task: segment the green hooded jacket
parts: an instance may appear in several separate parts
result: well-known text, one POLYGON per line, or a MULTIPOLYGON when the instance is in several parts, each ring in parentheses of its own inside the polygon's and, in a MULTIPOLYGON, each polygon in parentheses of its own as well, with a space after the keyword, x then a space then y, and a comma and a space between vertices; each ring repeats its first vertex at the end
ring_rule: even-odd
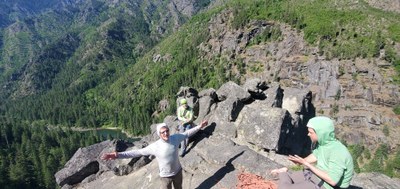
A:
MULTIPOLYGON (((318 142, 315 148, 312 153, 317 159, 317 168, 325 171, 336 184, 338 186, 342 188, 346 188, 349 186, 354 173, 354 169, 353 160, 351 155, 346 147, 339 141, 335 138, 334 127, 333 121, 327 117, 318 116, 320 117, 315 117, 309 120, 307 127, 314 129, 316 134, 318 138, 318 142)), ((325 182, 323 186, 327 189, 332 189, 332 186, 325 182)))
POLYGON ((178 120, 183 121, 181 122, 187 123, 193 121, 193 112, 192 107, 191 109, 188 105, 186 109, 183 105, 179 106, 177 110, 177 114, 178 120))

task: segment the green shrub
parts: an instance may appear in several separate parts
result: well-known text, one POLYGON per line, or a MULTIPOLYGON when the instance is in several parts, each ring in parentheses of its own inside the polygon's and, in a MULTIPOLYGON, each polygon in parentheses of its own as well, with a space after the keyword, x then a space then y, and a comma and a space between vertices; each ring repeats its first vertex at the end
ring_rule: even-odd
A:
POLYGON ((388 30, 390 34, 390 36, 393 36, 393 38, 396 42, 400 42, 400 24, 398 23, 393 23, 389 26, 388 30))
POLYGON ((386 125, 385 124, 382 130, 382 131, 386 137, 388 137, 390 133, 389 129, 390 128, 386 125))
POLYGON ((303 170, 303 166, 299 165, 295 165, 288 168, 291 170, 296 171, 298 171, 303 170))
POLYGON ((361 156, 365 149, 366 148, 362 145, 360 144, 356 144, 354 145, 349 145, 348 147, 349 151, 352 156, 354 165, 355 172, 359 173, 361 171, 359 165, 359 163, 358 162, 362 160, 358 159, 363 156, 361 156))
POLYGON ((366 159, 370 159, 371 157, 371 153, 369 149, 367 148, 365 148, 364 152, 364 156, 366 159))
POLYGON ((332 108, 332 114, 335 115, 339 112, 339 105, 335 103, 332 108))
POLYGON ((397 115, 400 115, 400 105, 398 105, 393 108, 393 112, 397 115))

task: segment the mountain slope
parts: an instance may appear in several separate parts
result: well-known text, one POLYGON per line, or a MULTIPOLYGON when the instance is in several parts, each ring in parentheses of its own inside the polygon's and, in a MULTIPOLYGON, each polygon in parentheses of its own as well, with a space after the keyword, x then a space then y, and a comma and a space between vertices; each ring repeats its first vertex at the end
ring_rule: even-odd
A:
MULTIPOLYGON (((279 82, 285 95, 289 96, 296 92, 288 88, 305 89, 312 91, 317 115, 326 115, 335 119, 340 139, 347 143, 358 159, 359 171, 377 170, 396 177, 396 168, 384 170, 391 165, 379 166, 392 160, 398 152, 399 136, 399 116, 394 113, 399 105, 400 26, 398 14, 372 8, 364 1, 263 1, 237 0, 217 2, 218 7, 196 14, 202 8, 208 5, 210 1, 132 1, 128 0, 112 1, 62 1, 57 10, 49 11, 37 17, 19 21, 2 30, 1 63, 0 118, 5 128, 12 127, 12 119, 34 124, 39 122, 47 126, 59 125, 95 128, 105 126, 120 127, 135 135, 144 135, 150 132, 149 124, 162 121, 166 115, 174 114, 176 93, 181 86, 191 86, 199 89, 216 88, 230 80, 242 85, 246 79, 256 77, 268 82, 279 82)), ((299 116, 290 104, 283 108, 295 116, 299 116)), ((2 141, 7 141, 10 131, 2 132, 2 141)))
POLYGON ((4 0, 0 1, 0 28, 2 28, 6 27, 14 22, 18 20, 23 20, 29 17, 33 17, 46 11, 50 8, 57 4, 58 0, 45 0, 38 2, 29 1, 23 0, 15 0, 11 1, 4 0))
MULTIPOLYGON (((312 90, 317 115, 326 115, 335 118, 340 139, 347 143, 358 158, 357 171, 383 171, 392 176, 396 174, 395 169, 379 167, 377 162, 387 161, 398 153, 399 135, 399 116, 395 114, 395 108, 399 106, 400 93, 398 83, 399 47, 398 30, 399 22, 395 20, 400 15, 389 13, 386 17, 381 11, 369 7, 366 3, 360 2, 349 7, 347 1, 336 1, 336 3, 301 1, 296 7, 293 1, 266 4, 262 1, 253 2, 241 1, 234 1, 222 8, 196 16, 176 33, 147 54, 122 77, 112 85, 107 93, 97 93, 98 101, 113 105, 119 114, 132 115, 131 120, 125 121, 135 130, 142 129, 141 120, 151 120, 150 114, 159 121, 166 115, 173 113, 175 106, 174 88, 177 92, 180 86, 191 86, 200 88, 217 87, 227 80, 232 80, 240 83, 251 77, 258 77, 270 82, 277 81, 284 87, 292 87, 312 90), (371 152, 377 156, 371 159, 371 152), (317 7, 319 12, 311 12, 317 7), (382 21, 372 27, 377 20, 382 21), (286 7, 293 11, 284 11, 286 7)), ((296 115, 296 112, 289 105, 284 108, 296 115)), ((290 94, 292 90, 287 90, 284 94, 290 94)))
POLYGON ((46 119, 55 124, 60 123, 85 126, 91 125, 96 126, 103 125, 110 120, 106 114, 115 110, 108 110, 102 113, 103 117, 94 115, 97 107, 89 103, 91 96, 89 89, 102 91, 130 65, 135 63, 137 58, 153 46, 158 41, 172 32, 190 16, 208 4, 208 1, 120 1, 116 2, 102 1, 72 2, 68 3, 63 1, 54 11, 50 11, 36 18, 26 20, 6 28, 4 34, 4 48, 2 48, 2 60, 0 64, 0 69, 4 87, 0 95, 2 99, 16 99, 3 109, 21 112, 22 119, 46 119), (42 113, 32 114, 19 108, 23 104, 32 104, 32 109, 42 113), (60 116, 59 107, 72 107, 60 116), (68 40, 73 36, 74 45, 68 44, 68 40), (27 26, 20 29, 11 29, 20 25, 27 26), (57 53, 58 49, 64 51, 70 48, 71 52, 61 52, 57 53), (59 65, 49 68, 46 64, 59 65), (89 118, 95 122, 88 124, 89 118), (91 89, 96 87, 97 85, 101 89, 91 89), (163 10, 159 7, 168 7, 163 10), (81 111, 86 108, 89 111, 81 111))
MULTIPOLYGON (((286 62, 306 62, 314 57, 329 60, 350 60, 338 66, 338 76, 350 74, 354 77, 365 71, 351 71, 347 65, 357 58, 363 58, 362 62, 372 62, 376 64, 391 64, 398 67, 399 61, 398 48, 399 16, 393 13, 386 15, 380 10, 373 9, 363 2, 336 1, 335 3, 302 1, 296 4, 292 1, 258 1, 251 3, 247 1, 233 1, 226 6, 227 11, 217 18, 213 18, 220 8, 196 17, 186 26, 143 57, 140 57, 161 38, 171 32, 186 18, 176 16, 184 13, 188 15, 192 13, 185 2, 175 1, 166 2, 150 1, 135 2, 127 1, 112 2, 91 1, 78 4, 62 4, 63 8, 35 19, 30 19, 21 23, 21 27, 7 28, 10 34, 20 34, 27 39, 20 47, 13 47, 14 42, 6 42, 3 49, 2 74, 7 80, 3 83, 2 99, 15 99, 1 108, 11 114, 18 111, 22 119, 34 120, 43 119, 55 124, 62 124, 97 127, 103 125, 121 126, 136 134, 148 132, 146 124, 174 111, 173 91, 183 85, 198 87, 215 87, 228 80, 240 81, 247 76, 253 75, 272 80, 279 80, 291 86, 290 69, 284 67, 286 62), (284 21, 303 33, 306 43, 298 40, 299 49, 293 46, 285 51, 281 51, 279 45, 290 45, 290 40, 279 43, 284 35, 293 35, 285 31, 284 21), (266 48, 265 58, 253 61, 247 52, 257 53, 266 48), (167 109, 161 110, 156 104, 162 100, 169 101, 167 109), (41 113, 32 114, 30 110, 21 108, 23 104, 32 104, 32 108, 41 113), (15 52, 22 55, 19 61, 11 62, 11 57, 17 57, 6 52, 15 52), (55 30, 50 30, 40 23, 51 18, 48 26, 54 26, 55 30), (162 6, 168 7, 167 12, 156 12, 162 6), (18 52, 10 49, 23 49, 22 46, 31 49, 18 52), (160 15, 170 15, 171 21, 160 15), (66 17, 62 26, 58 21, 66 17), (319 47, 309 49, 308 44, 319 47), (61 113, 59 107, 67 107, 61 113), (207 26, 208 22, 212 22, 214 26, 207 26), (283 59, 283 55, 291 58, 283 59), (236 37, 238 41, 231 40, 236 37)), ((322 106, 332 106, 328 112, 336 112, 338 107, 337 98, 341 96, 343 91, 338 83, 328 83, 331 87, 323 98, 329 99, 333 97, 333 101, 322 106)), ((312 87, 309 76, 300 73, 295 85, 312 87)), ((386 94, 383 104, 393 108, 399 103, 386 94)), ((398 82, 398 75, 387 72, 394 82, 398 82)), ((24 37, 4 37, 8 39, 21 39, 24 37)), ((193 6, 207 1, 196 1, 193 6)), ((385 79, 378 82, 387 82, 385 79)))

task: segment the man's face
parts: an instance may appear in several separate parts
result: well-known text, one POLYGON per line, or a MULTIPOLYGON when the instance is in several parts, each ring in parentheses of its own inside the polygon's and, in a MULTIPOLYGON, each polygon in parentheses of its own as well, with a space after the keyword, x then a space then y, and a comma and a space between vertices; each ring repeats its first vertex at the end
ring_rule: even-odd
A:
POLYGON ((167 127, 162 127, 160 130, 160 138, 164 140, 164 141, 168 141, 170 135, 169 130, 167 127))
POLYGON ((311 128, 308 128, 308 135, 310 138, 312 142, 313 143, 314 143, 318 142, 318 138, 316 132, 315 134, 315 130, 311 128))

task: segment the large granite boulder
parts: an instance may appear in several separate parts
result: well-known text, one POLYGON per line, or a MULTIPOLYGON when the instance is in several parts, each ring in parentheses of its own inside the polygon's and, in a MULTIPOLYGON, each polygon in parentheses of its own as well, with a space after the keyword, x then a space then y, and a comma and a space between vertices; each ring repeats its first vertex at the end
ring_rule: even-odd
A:
POLYGON ((244 102, 248 101, 251 97, 250 93, 243 88, 241 87, 237 84, 231 81, 228 82, 224 84, 216 91, 218 98, 219 101, 223 101, 230 97, 234 97, 238 99, 242 102, 244 102))
POLYGON ((79 183, 87 177, 91 175, 95 174, 100 170, 99 165, 99 158, 101 153, 104 149, 114 145, 109 141, 105 141, 100 143, 83 148, 79 148, 72 158, 67 162, 63 169, 62 169, 55 174, 56 181, 59 186, 68 185, 73 185, 79 183))
POLYGON ((290 137, 289 134, 289 130, 291 130, 291 118, 289 114, 286 110, 278 108, 270 108, 263 106, 259 106, 256 102, 250 105, 245 107, 236 121, 236 125, 238 125, 237 132, 237 137, 242 141, 255 145, 260 148, 267 150, 284 151, 291 150, 285 149, 285 143, 286 139, 290 137))
MULTIPOLYGON (((247 81, 245 85, 240 86, 232 82, 227 83, 217 90, 211 89, 203 90, 198 95, 196 90, 189 87, 184 88, 177 94, 179 98, 195 99, 199 106, 199 116, 195 123, 207 118, 209 125, 191 138, 187 150, 187 154, 180 159, 183 169, 183 188, 235 188, 238 181, 238 175, 243 172, 254 174, 266 179, 272 179, 269 170, 285 166, 289 167, 294 166, 284 154, 298 154, 304 156, 310 152, 310 147, 306 124, 309 119, 315 115, 315 109, 312 103, 312 93, 304 89, 283 88, 275 83, 268 86, 265 82, 257 79, 247 81)), ((104 161, 99 159, 101 154, 107 152, 140 149, 159 139, 156 130, 156 124, 152 124, 151 129, 151 134, 132 144, 119 141, 107 141, 84 148, 80 148, 63 169, 56 173, 57 183, 64 188, 158 188, 160 183, 158 172, 158 165, 156 161, 152 161, 153 157, 144 157, 111 161, 104 161)), ((398 188, 399 184, 398 180, 389 178, 381 174, 360 174, 355 176, 351 188, 398 188)), ((164 121, 170 128, 172 134, 176 133, 179 123, 175 115, 166 116, 164 121)))

